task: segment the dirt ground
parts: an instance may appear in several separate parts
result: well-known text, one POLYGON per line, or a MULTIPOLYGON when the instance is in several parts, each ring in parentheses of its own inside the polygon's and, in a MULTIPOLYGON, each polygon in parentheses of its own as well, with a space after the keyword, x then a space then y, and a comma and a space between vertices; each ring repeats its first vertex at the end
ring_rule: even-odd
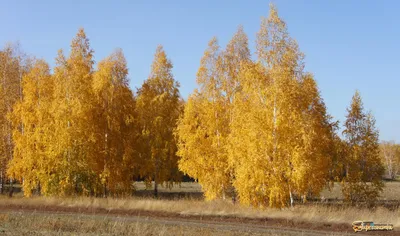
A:
POLYGON ((384 203, 379 210, 371 212, 367 209, 342 208, 338 205, 342 198, 339 184, 335 184, 331 191, 325 190, 320 194, 325 201, 320 200, 301 207, 303 213, 287 211, 277 212, 271 210, 263 211, 257 211, 222 202, 208 203, 204 202, 200 185, 196 183, 185 183, 175 186, 171 189, 160 187, 159 192, 159 200, 152 200, 152 189, 147 187, 141 182, 135 183, 136 191, 132 200, 128 199, 49 199, 38 197, 31 199, 23 198, 21 193, 17 193, 14 198, 0 197, 0 235, 354 235, 350 223, 357 218, 368 220, 382 221, 395 224, 395 231, 358 233, 356 235, 400 235, 398 227, 400 219, 398 204, 400 199, 400 182, 388 182, 380 199, 384 203), (396 204, 388 207, 384 205, 392 202, 396 204), (309 215, 304 210, 310 211, 309 215))
MULTIPOLYGON (((129 210, 130 211, 120 210, 90 209, 90 211, 81 208, 59 207, 49 207, 38 210, 31 206, 1 206, 0 211, 0 234, 9 235, 118 235, 355 235, 351 228, 350 224, 334 224, 302 222, 280 219, 282 220, 265 218, 261 219, 254 219, 239 217, 189 216, 164 212, 129 210)), ((400 235, 399 231, 377 232, 357 233, 357 235, 400 235)))

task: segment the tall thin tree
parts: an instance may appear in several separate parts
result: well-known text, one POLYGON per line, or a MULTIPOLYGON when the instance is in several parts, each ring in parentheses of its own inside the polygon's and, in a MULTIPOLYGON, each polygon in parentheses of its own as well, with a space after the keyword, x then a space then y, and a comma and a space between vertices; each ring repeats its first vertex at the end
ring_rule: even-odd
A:
POLYGON ((172 187, 173 182, 180 182, 181 178, 181 173, 178 169, 178 156, 175 154, 177 149, 174 134, 178 118, 181 112, 181 99, 179 91, 179 83, 173 78, 172 71, 172 63, 168 58, 162 46, 158 46, 155 54, 153 63, 151 67, 151 72, 149 77, 138 90, 136 108, 139 119, 141 134, 141 142, 140 157, 143 161, 140 170, 141 176, 145 177, 148 184, 154 180, 154 196, 158 197, 158 185, 166 183, 168 187, 172 187))

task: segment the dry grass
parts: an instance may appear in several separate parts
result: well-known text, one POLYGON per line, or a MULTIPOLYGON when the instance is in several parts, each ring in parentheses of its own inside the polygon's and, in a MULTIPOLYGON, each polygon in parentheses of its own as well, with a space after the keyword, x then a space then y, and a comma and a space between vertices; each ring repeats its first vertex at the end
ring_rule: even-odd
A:
MULTIPOLYGON (((198 183, 188 182, 183 182, 183 183, 174 185, 172 189, 167 188, 160 185, 159 190, 160 195, 162 198, 175 199, 183 199, 181 198, 190 199, 203 199, 201 187, 198 183)), ((393 182, 385 182, 385 186, 379 200, 389 200, 400 201, 400 181, 395 181, 393 182)), ((340 184, 335 183, 333 188, 323 190, 320 195, 322 197, 325 199, 329 199, 342 200, 343 196, 341 190, 340 184)), ((151 197, 153 194, 153 186, 150 186, 150 188, 146 188, 145 184, 142 182, 137 182, 134 184, 136 191, 134 196, 141 197, 151 197)), ((15 185, 14 195, 19 197, 23 196, 19 185, 15 185)))
MULTIPOLYGON (((4 218, 0 217, 0 234, 5 233, 11 235, 32 235, 32 232, 38 232, 37 235, 68 235, 72 234, 87 235, 97 235, 101 234, 116 235, 234 235, 234 232, 207 228, 159 224, 142 222, 140 224, 122 220, 116 220, 101 218, 87 218, 78 212, 88 213, 97 211, 106 212, 118 212, 122 214, 135 212, 153 212, 155 216, 165 213, 180 216, 209 216, 254 219, 272 219, 299 222, 342 224, 348 224, 356 220, 371 220, 376 222, 391 223, 396 227, 400 227, 400 209, 392 210, 382 207, 378 207, 374 209, 352 207, 334 204, 330 206, 319 204, 299 205, 289 209, 259 209, 233 204, 229 201, 204 201, 201 197, 201 190, 198 184, 192 183, 184 183, 179 187, 171 189, 160 188, 160 195, 178 193, 182 195, 171 195, 165 199, 154 199, 143 196, 151 195, 151 190, 146 190, 143 183, 136 183, 138 192, 146 193, 135 197, 121 199, 105 198, 89 198, 85 197, 71 198, 51 198, 41 197, 25 198, 21 196, 10 198, 0 195, 0 209, 17 209, 25 208, 43 211, 50 209, 69 209, 74 212, 74 216, 52 217, 51 215, 34 216, 29 213, 11 213, 4 218), (29 225, 33 218, 35 223, 29 225)), ((381 200, 400 200, 400 182, 387 183, 381 200)), ((340 186, 336 184, 331 191, 324 190, 321 195, 328 199, 341 199, 340 186)), ((244 235, 243 231, 236 235, 244 235)))
POLYGON ((314 205, 298 206, 291 209, 258 209, 237 205, 224 201, 213 201, 207 202, 200 200, 164 200, 133 198, 123 199, 114 199, 110 198, 106 199, 96 198, 52 198, 36 197, 31 199, 23 198, 0 198, 0 206, 23 206, 33 208, 38 210, 55 207, 82 209, 88 213, 93 209, 104 209, 108 211, 130 211, 134 210, 141 211, 164 212, 182 215, 221 216, 230 217, 259 218, 282 219, 297 221, 329 223, 350 223, 355 220, 371 220, 376 222, 391 223, 400 228, 400 209, 392 211, 385 208, 378 208, 373 210, 367 209, 360 209, 353 207, 345 207, 314 205))
MULTIPOLYGON (((178 193, 189 198, 194 198, 199 199, 202 194, 201 186, 197 183, 188 183, 184 182, 179 185, 175 185, 172 189, 170 189, 160 186, 158 191, 163 194, 171 194, 178 193)), ((382 200, 395 200, 400 201, 400 181, 395 181, 393 182, 385 182, 385 186, 381 195, 379 199, 382 200)), ((343 199, 343 194, 342 196, 340 184, 335 183, 332 189, 326 189, 321 192, 321 197, 328 199, 336 199, 340 200, 343 199)), ((151 195, 153 186, 151 186, 148 190, 143 182, 136 182, 135 187, 139 196, 146 195, 151 195), (145 194, 142 193, 145 192, 145 194)))
MULTIPOLYGON (((382 200, 395 200, 400 201, 400 182, 396 181, 397 182, 385 182, 385 186, 381 195, 379 199, 382 200)), ((332 189, 326 189, 322 191, 320 195, 326 199, 339 199, 339 200, 343 199, 343 194, 342 196, 340 184, 336 183, 335 183, 332 189)))
POLYGON ((245 229, 238 229, 203 227, 198 225, 194 226, 192 225, 168 224, 159 222, 143 221, 134 221, 122 218, 95 216, 90 216, 77 214, 72 216, 70 215, 42 215, 35 213, 31 214, 14 213, 10 214, 0 214, 0 234, 3 235, 90 235, 178 235, 233 235, 271 235, 290 236, 297 235, 296 233, 282 232, 262 232, 264 233, 250 232, 245 229))
MULTIPOLYGON (((160 185, 159 187, 159 191, 162 192, 168 192, 172 193, 176 192, 187 193, 202 193, 201 185, 195 182, 183 182, 179 184, 175 184, 173 188, 170 189, 165 187, 165 186, 160 185)), ((144 182, 135 182, 134 186, 137 191, 142 191, 147 190, 151 192, 154 186, 150 186, 150 188, 146 189, 146 184, 145 186, 144 182)))

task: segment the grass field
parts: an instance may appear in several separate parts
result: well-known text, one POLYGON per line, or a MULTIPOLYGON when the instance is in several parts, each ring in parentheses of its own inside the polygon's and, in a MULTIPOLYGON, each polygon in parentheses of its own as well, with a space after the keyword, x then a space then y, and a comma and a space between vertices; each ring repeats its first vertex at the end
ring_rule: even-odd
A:
POLYGON ((265 228, 252 225, 242 226, 244 225, 220 224, 211 224, 203 222, 181 222, 154 220, 146 218, 145 219, 121 217, 99 216, 89 216, 82 214, 67 215, 43 214, 33 213, 27 214, 19 213, 7 214, 0 214, 0 234, 3 235, 97 235, 175 235, 173 236, 186 235, 204 236, 211 235, 229 235, 233 236, 250 235, 284 236, 307 235, 348 235, 336 232, 328 233, 320 231, 296 230, 288 230, 277 228, 265 228))
MULTIPOLYGON (((342 208, 322 206, 297 206, 292 209, 267 209, 261 210, 237 205, 224 201, 217 201, 205 202, 201 200, 163 200, 132 198, 127 199, 59 198, 51 198, 37 197, 32 199, 18 198, 0 198, 0 233, 11 235, 97 235, 246 235, 260 235, 254 231, 254 226, 263 225, 277 227, 281 229, 294 228, 298 230, 320 230, 338 232, 351 232, 350 222, 360 219, 391 223, 400 228, 400 210, 392 211, 385 208, 378 208, 373 210, 352 208, 342 208), (223 223, 216 228, 203 225, 210 221, 223 223), (197 222, 188 224, 188 219, 197 222), (238 229, 237 225, 244 225, 238 229)), ((261 235, 298 235, 298 233, 274 232, 265 231, 261 235)))
MULTIPOLYGON (((396 181, 392 182, 385 182, 385 186, 379 200, 389 200, 400 201, 400 183, 399 181, 396 181)), ((336 199, 340 200, 344 198, 343 197, 341 193, 341 189, 340 184, 336 183, 335 183, 333 188, 331 190, 327 189, 321 192, 321 197, 323 197, 326 199, 336 199)))
MULTIPOLYGON (((159 188, 160 196, 167 199, 174 198, 178 198, 203 199, 201 187, 198 183, 189 183, 185 182, 177 185, 170 189, 160 186, 159 188)), ((400 181, 394 181, 392 182, 385 182, 385 186, 379 200, 386 201, 400 201, 400 181)), ((321 192, 320 197, 326 200, 343 200, 343 196, 341 192, 340 184, 335 183, 332 189, 327 188, 321 192)), ((152 188, 146 189, 144 182, 138 182, 134 184, 137 190, 134 196, 152 196, 153 193, 152 188)))
MULTIPOLYGON (((92 216, 88 217, 84 215, 63 215, 55 217, 52 215, 44 215, 15 213, 17 214, 10 214, 6 216, 0 217, 0 224, 4 225, 0 229, 0 234, 11 235, 178 235, 248 235, 248 232, 226 229, 219 229, 207 228, 190 225, 168 224, 161 222, 155 222, 145 219, 142 221, 138 221, 121 218, 107 217, 98 217, 92 216)), ((279 235, 275 233, 261 235, 279 235)), ((294 235, 285 233, 280 235, 294 235)))
MULTIPOLYGON (((175 186, 171 189, 159 185, 158 189, 159 193, 159 197, 162 199, 203 199, 201 187, 198 183, 188 182, 182 182, 184 183, 173 185, 175 186)), ((392 182, 385 182, 385 186, 379 200, 385 201, 400 201, 400 181, 394 181, 392 182)), ((343 198, 340 185, 341 184, 335 183, 333 188, 323 190, 320 195, 321 199, 330 200, 342 200, 343 198)), ((134 194, 135 197, 153 197, 153 186, 147 189, 143 182, 137 182, 133 185, 135 185, 136 192, 134 194)), ((14 195, 20 197, 23 195, 18 184, 13 187, 15 188, 14 195)), ((8 186, 6 186, 6 191, 7 193, 8 186)))
MULTIPOLYGON (((249 234, 257 236, 257 232, 234 230, 230 227, 224 228, 202 227, 198 225, 176 224, 168 224, 162 221, 155 221, 154 219, 174 219, 179 223, 183 219, 194 217, 198 220, 213 218, 221 221, 242 219, 246 223, 255 221, 255 224, 263 224, 268 221, 272 225, 284 225, 281 227, 304 228, 315 227, 315 229, 334 228, 341 224, 347 227, 355 220, 371 220, 376 222, 391 223, 396 227, 400 227, 400 208, 388 208, 384 206, 379 206, 373 209, 352 207, 339 204, 341 200, 340 185, 335 185, 331 191, 325 190, 320 194, 326 199, 333 199, 339 202, 334 204, 321 204, 321 202, 314 202, 304 205, 297 205, 293 208, 283 209, 257 209, 236 204, 229 201, 203 201, 200 185, 193 183, 184 183, 171 189, 160 188, 160 199, 151 198, 152 190, 146 190, 143 183, 136 183, 137 192, 133 197, 121 199, 88 198, 84 197, 72 198, 47 198, 43 197, 23 198, 19 192, 14 198, 0 197, 0 233, 12 235, 31 235, 32 231, 39 235, 68 235, 72 234, 95 235, 215 235, 242 235, 249 234), (132 220, 120 219, 121 216, 140 217, 154 220, 148 222, 132 220), (54 217, 60 212, 73 214, 54 217), (35 212, 45 212, 46 214, 34 215, 35 212), (29 224, 34 218, 35 224, 29 224)), ((398 202, 400 198, 400 182, 388 182, 381 197, 381 201, 393 201, 398 202)), ((266 231, 261 235, 291 235, 291 233, 266 231)))

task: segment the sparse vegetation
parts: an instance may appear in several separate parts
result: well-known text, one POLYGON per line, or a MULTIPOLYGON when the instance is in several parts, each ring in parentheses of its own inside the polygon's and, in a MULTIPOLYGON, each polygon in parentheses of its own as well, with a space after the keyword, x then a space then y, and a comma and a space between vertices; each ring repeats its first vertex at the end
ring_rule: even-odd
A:
MULTIPOLYGON (((229 201, 218 200, 210 201, 204 201, 196 195, 200 189, 199 185, 195 183, 184 183, 182 189, 178 187, 171 189, 159 187, 160 197, 166 199, 153 199, 146 197, 112 198, 90 198, 86 197, 68 198, 57 198, 35 197, 31 198, 17 197, 12 198, 0 197, 0 209, 5 209, 9 208, 13 209, 47 211, 53 210, 58 211, 107 214, 128 215, 136 215, 142 212, 151 212, 151 214, 160 215, 167 213, 173 216, 205 216, 232 217, 256 219, 268 218, 269 219, 282 219, 291 220, 295 222, 307 222, 345 224, 361 218, 367 220, 373 220, 381 222, 389 222, 398 227, 400 226, 399 208, 389 208, 384 205, 375 208, 361 207, 356 207, 340 204, 343 199, 340 190, 340 184, 336 184, 331 191, 324 190, 321 195, 325 198, 325 203, 329 203, 329 200, 339 200, 330 204, 323 204, 323 200, 296 205, 292 208, 280 209, 269 208, 261 209, 234 204, 229 201), (186 198, 178 197, 168 194, 177 194, 179 193, 187 193, 186 198)), ((380 200, 400 201, 400 183, 396 182, 388 183, 380 200)), ((139 192, 143 192, 145 188, 144 183, 138 183, 139 192)))
POLYGON ((347 225, 356 219, 366 219, 381 222, 392 222, 396 227, 400 227, 399 210, 391 211, 384 208, 378 208, 374 210, 349 207, 343 208, 320 206, 301 206, 290 209, 280 210, 271 208, 262 210, 235 205, 222 201, 215 201, 207 202, 195 200, 175 200, 123 199, 114 199, 68 198, 64 199, 54 198, 34 198, 29 200, 22 198, 2 199, 0 206, 1 211, 0 230, 16 235, 26 234, 38 231, 45 234, 67 234, 76 233, 83 234, 140 235, 184 235, 188 234, 195 235, 238 235, 236 230, 218 230, 204 226, 166 224, 165 222, 154 222, 150 219, 177 219, 183 222, 190 216, 203 217, 216 217, 223 222, 228 222, 233 218, 240 222, 255 220, 282 220, 286 222, 290 222, 289 227, 296 227, 305 224, 311 224, 318 229, 324 229, 323 225, 334 225, 329 230, 340 224, 347 225), (7 213, 7 209, 13 209, 14 213, 7 213), (137 216, 142 216, 138 224, 137 216), (144 211, 152 211, 149 215, 144 211), (44 213, 38 215, 32 212, 44 213))

